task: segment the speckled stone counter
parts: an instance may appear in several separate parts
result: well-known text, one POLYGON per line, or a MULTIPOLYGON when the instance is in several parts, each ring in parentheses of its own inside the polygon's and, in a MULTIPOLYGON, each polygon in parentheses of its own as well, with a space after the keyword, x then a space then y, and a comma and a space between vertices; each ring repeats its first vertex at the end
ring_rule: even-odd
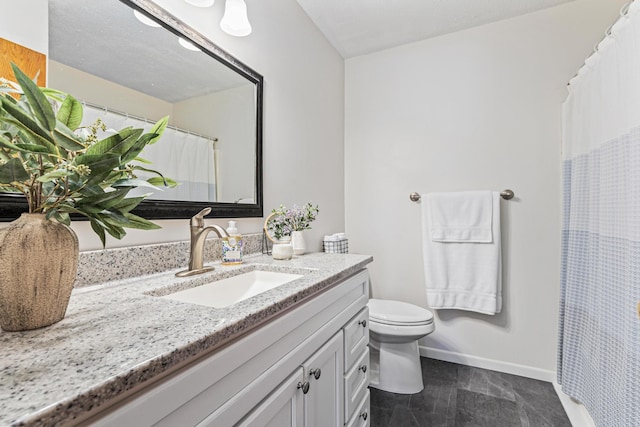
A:
MULTIPOLYGON (((189 241, 174 242, 81 252, 79 256, 77 277, 74 284, 75 288, 102 283, 107 281, 118 280, 161 272, 180 267, 186 268, 189 260, 189 241), (96 274, 96 265, 100 265, 100 274, 96 274)), ((204 257, 204 263, 220 261, 222 252, 222 242, 220 238, 208 238, 205 244, 204 257)), ((262 233, 243 234, 243 248, 244 254, 252 254, 261 253, 262 233)))
POLYGON ((358 271, 372 261, 371 256, 346 254, 317 254, 300 256, 288 261, 274 261, 271 257, 259 255, 248 257, 242 266, 218 266, 214 272, 187 278, 174 277, 177 269, 161 273, 78 288, 73 291, 66 317, 59 323, 39 330, 16 333, 0 332, 0 425, 55 425, 69 423, 93 409, 106 407, 121 393, 151 382, 155 377, 210 351, 259 326, 275 315, 307 300, 333 283, 358 271), (192 285, 230 276, 253 269, 291 272, 305 275, 303 277, 225 308, 214 308, 164 299, 157 296, 192 285))

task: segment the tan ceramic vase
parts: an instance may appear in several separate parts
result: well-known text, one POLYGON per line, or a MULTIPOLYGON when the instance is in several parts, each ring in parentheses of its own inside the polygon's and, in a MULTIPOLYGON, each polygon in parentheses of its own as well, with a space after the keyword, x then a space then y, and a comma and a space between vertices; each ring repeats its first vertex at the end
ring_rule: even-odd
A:
POLYGON ((44 214, 22 214, 20 218, 10 223, 8 227, 0 228, 0 327, 6 331, 20 331, 41 328, 57 322, 64 318, 76 275, 79 249, 77 236, 72 229, 63 224, 46 219, 44 214))

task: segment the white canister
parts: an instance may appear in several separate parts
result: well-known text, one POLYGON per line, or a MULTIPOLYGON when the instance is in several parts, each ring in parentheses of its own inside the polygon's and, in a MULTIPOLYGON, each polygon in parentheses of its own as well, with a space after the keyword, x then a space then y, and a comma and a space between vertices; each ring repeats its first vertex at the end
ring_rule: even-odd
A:
POLYGON ((288 260, 292 258, 294 251, 293 247, 291 243, 291 237, 287 236, 278 240, 274 240, 272 251, 272 255, 273 259, 278 260, 288 260))

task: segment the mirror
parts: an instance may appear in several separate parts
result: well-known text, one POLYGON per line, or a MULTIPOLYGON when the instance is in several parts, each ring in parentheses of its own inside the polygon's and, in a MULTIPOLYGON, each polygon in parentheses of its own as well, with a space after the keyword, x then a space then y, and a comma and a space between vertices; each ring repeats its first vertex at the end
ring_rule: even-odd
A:
MULTIPOLYGON (((158 142, 142 153, 141 157, 154 162, 150 167, 181 183, 177 188, 155 192, 136 209, 137 214, 149 219, 172 218, 189 218, 206 206, 213 206, 211 217, 259 217, 263 216, 262 195, 262 76, 243 64, 149 0, 94 1, 88 7, 85 0, 49 0, 49 33, 48 86, 71 94, 85 103, 85 125, 100 117, 108 128, 119 129, 130 126, 147 128, 164 116, 170 116, 170 127, 158 142), (153 20, 154 26, 145 25, 133 15, 134 10, 153 20)), ((22 196, 0 192, 0 218, 12 221, 27 209, 22 196)))

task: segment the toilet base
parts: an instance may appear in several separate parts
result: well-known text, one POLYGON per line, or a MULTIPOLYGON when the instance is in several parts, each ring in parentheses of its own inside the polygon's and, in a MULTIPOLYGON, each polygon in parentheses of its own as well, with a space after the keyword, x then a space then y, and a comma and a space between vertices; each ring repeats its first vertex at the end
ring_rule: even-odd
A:
POLYGON ((413 394, 421 392, 424 389, 418 344, 417 340, 406 343, 381 343, 376 341, 370 337, 370 364, 371 368, 370 385, 371 387, 385 391, 401 394, 413 394))

